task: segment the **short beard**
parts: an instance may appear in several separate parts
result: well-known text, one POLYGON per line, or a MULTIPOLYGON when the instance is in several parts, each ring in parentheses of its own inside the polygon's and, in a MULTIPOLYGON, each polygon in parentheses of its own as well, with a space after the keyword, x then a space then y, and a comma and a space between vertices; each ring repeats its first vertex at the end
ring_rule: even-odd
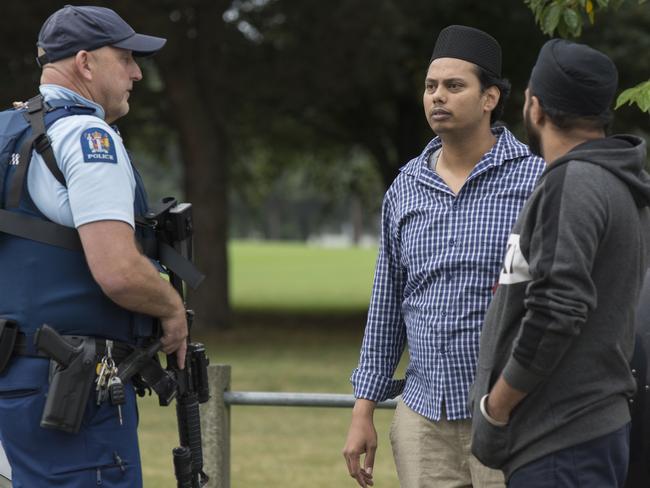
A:
POLYGON ((533 126, 530 116, 530 105, 529 105, 524 115, 524 124, 527 135, 528 143, 531 152, 535 155, 543 158, 541 146, 541 137, 539 132, 533 126))

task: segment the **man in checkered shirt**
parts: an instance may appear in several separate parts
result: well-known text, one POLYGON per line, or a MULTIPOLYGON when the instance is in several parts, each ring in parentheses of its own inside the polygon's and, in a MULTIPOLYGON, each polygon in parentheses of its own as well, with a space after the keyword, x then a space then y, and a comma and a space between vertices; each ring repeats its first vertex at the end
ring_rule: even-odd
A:
POLYGON ((474 379, 481 326, 497 280, 509 231, 545 165, 504 127, 492 127, 501 114, 511 85, 501 77, 501 48, 496 40, 484 32, 466 26, 449 26, 440 32, 426 75, 423 103, 426 118, 436 136, 418 157, 405 164, 384 197, 382 212, 382 231, 371 302, 359 364, 351 376, 356 399, 344 454, 350 475, 363 487, 373 485, 372 469, 378 440, 372 417, 376 402, 402 394, 389 434, 401 487, 504 487, 503 473, 486 467, 470 454, 471 419, 467 404, 468 389, 474 379), (404 380, 392 379, 406 344, 410 360, 404 380))

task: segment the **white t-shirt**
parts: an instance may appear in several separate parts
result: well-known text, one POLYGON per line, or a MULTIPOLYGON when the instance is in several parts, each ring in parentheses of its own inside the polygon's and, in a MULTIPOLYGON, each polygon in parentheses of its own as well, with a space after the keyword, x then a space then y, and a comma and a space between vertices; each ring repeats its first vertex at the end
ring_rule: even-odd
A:
POLYGON ((429 158, 429 166, 431 170, 435 172, 436 170, 438 160, 442 151, 442 147, 431 153, 431 154, 429 158))

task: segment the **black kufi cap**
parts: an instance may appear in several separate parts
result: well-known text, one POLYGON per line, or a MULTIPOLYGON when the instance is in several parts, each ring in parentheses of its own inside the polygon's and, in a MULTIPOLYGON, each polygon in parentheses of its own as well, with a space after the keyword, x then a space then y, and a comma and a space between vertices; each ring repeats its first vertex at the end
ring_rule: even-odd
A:
POLYGON ((479 66, 499 78, 501 77, 502 56, 500 44, 490 35, 480 30, 471 27, 459 25, 452 25, 443 29, 438 36, 430 62, 436 59, 445 57, 461 59, 475 64, 479 66))
POLYGON ((543 107, 559 110, 570 114, 587 116, 601 114, 608 110, 613 100, 618 84, 618 72, 612 60, 603 53, 588 46, 559 39, 552 39, 544 44, 532 71, 529 86, 530 94, 538 97, 543 107))

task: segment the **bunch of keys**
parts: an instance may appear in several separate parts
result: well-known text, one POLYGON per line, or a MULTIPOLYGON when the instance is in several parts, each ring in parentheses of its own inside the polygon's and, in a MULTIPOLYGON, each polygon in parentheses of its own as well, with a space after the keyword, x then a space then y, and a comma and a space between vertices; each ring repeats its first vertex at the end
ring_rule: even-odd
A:
POLYGON ((118 375, 118 370, 112 357, 112 350, 113 342, 107 339, 106 344, 106 354, 97 365, 97 377, 96 381, 97 405, 101 404, 108 398, 113 406, 117 406, 120 425, 123 425, 123 419, 121 406, 126 403, 125 389, 121 379, 118 375))

